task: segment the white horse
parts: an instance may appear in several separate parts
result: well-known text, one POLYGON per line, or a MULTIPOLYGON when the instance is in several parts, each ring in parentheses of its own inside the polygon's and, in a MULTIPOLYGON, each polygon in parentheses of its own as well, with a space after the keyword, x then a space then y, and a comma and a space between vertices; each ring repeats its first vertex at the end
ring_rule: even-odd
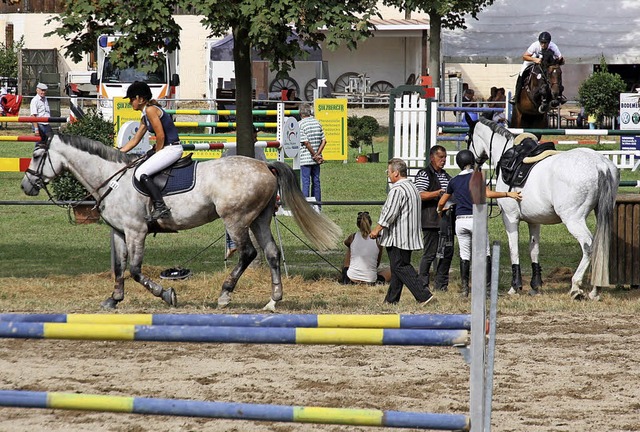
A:
POLYGON ((188 229, 222 218, 231 237, 237 245, 239 261, 224 282, 218 300, 218 306, 227 306, 237 281, 257 254, 247 231, 251 229, 264 252, 271 270, 272 284, 271 299, 265 308, 273 311, 283 295, 280 268, 280 254, 270 230, 271 219, 275 210, 278 188, 283 200, 292 211, 295 221, 318 248, 325 249, 334 246, 341 236, 340 228, 323 215, 313 210, 301 192, 293 171, 288 165, 278 162, 268 164, 254 159, 239 156, 200 162, 195 175, 195 185, 190 191, 166 197, 166 203, 171 209, 171 218, 157 220, 159 227, 151 228, 144 219, 150 208, 150 199, 137 192, 132 185, 133 169, 129 169, 136 157, 83 137, 56 135, 46 144, 40 144, 34 151, 31 163, 22 181, 22 189, 28 195, 37 195, 46 184, 66 170, 70 171, 97 200, 102 217, 114 230, 115 287, 111 296, 101 304, 106 308, 115 308, 124 298, 124 273, 128 262, 132 278, 173 307, 178 303, 173 288, 166 289, 141 272, 146 237, 152 228, 158 231, 176 231, 188 229))
MULTIPOLYGON (((583 253, 582 258, 572 278, 570 294, 573 299, 580 299, 584 297, 582 286, 586 272, 591 260, 591 283, 593 287, 588 297, 597 301, 599 287, 609 285, 609 253, 612 217, 619 181, 619 173, 615 164, 605 157, 592 149, 577 148, 547 157, 533 167, 523 188, 515 188, 522 192, 522 202, 509 199, 497 199, 508 236, 512 269, 511 295, 522 289, 522 284, 518 250, 518 228, 520 220, 528 223, 530 235, 530 253, 532 265, 531 294, 536 294, 542 285, 541 269, 539 262, 539 247, 540 225, 563 223, 580 244, 583 253), (595 238, 587 227, 586 218, 593 209, 596 215, 595 238)), ((488 159, 490 164, 496 166, 506 150, 513 146, 514 134, 490 120, 481 119, 471 125, 469 149, 475 154, 480 165, 488 159)), ((496 182, 496 191, 507 191, 511 188, 504 182, 500 172, 496 182)))

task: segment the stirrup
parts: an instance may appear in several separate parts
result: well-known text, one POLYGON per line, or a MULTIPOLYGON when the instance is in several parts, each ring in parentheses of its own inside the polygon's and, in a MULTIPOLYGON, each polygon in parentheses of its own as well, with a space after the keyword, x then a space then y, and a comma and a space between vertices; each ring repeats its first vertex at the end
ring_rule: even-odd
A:
POLYGON ((155 204, 153 210, 150 215, 145 216, 145 219, 149 222, 151 222, 160 219, 165 219, 170 217, 170 208, 168 207, 164 204, 163 204, 156 207, 155 204))

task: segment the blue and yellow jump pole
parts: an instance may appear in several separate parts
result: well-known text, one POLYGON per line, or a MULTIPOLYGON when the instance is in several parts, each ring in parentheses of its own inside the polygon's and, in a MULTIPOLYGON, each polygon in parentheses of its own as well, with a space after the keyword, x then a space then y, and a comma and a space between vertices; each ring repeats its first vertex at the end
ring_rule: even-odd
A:
POLYGON ((12 390, 0 390, 0 406, 11 407, 78 410, 125 413, 213 418, 244 420, 331 424, 403 428, 469 431, 470 419, 466 415, 391 411, 385 411, 373 409, 358 409, 237 403, 213 402, 178 399, 166 399, 85 394, 12 390))
POLYGON ((313 328, 377 328, 400 329, 461 329, 470 330, 471 315, 467 314, 383 314, 361 315, 339 314, 30 314, 6 313, 0 315, 0 322, 31 322, 42 323, 49 322, 75 324, 118 324, 141 325, 233 326, 238 327, 290 327, 313 328))
POLYGON ((276 327, 266 328, 256 327, 252 328, 221 326, 171 326, 115 324, 111 325, 95 324, 43 323, 16 322, 0 322, 0 338, 43 339, 100 340, 123 340, 173 342, 230 343, 353 345, 351 344, 371 345, 428 346, 468 346, 469 330, 413 329, 372 329, 350 328, 300 328, 294 327, 286 328, 276 327))

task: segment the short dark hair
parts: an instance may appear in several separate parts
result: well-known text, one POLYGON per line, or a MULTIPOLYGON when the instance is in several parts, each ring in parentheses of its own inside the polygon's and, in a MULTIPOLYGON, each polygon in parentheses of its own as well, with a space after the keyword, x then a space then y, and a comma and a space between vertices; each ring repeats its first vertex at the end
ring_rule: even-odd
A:
POLYGON ((441 151, 442 152, 446 153, 446 148, 441 145, 435 145, 430 148, 429 155, 432 156, 437 152, 441 151))

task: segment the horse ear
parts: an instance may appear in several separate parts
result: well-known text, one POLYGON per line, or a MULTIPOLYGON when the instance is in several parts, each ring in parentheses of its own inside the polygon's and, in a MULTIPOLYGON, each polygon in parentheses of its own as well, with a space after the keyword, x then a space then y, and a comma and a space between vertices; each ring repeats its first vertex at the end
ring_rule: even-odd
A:
POLYGON ((473 118, 469 113, 470 112, 465 112, 464 115, 465 120, 469 127, 471 133, 473 129, 478 120, 476 119, 475 121, 473 118))

